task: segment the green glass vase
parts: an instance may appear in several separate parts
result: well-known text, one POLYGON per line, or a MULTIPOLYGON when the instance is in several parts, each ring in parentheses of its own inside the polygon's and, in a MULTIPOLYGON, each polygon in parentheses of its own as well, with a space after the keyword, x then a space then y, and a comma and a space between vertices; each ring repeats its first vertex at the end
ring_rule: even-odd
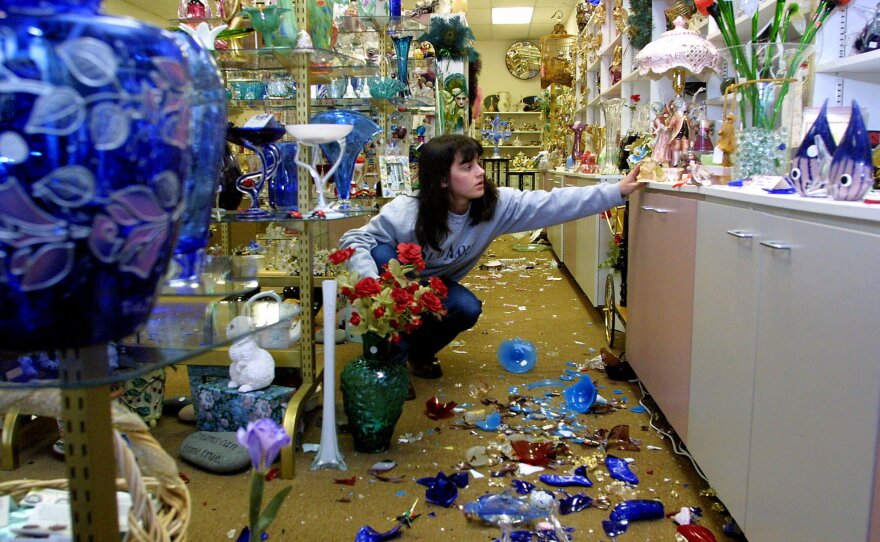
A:
POLYGON ((365 333, 363 337, 363 354, 346 365, 341 374, 340 381, 344 408, 353 437, 355 449, 360 452, 373 453, 385 452, 389 449, 396 423, 402 412, 409 381, 408 373, 404 364, 392 360, 390 354, 390 345, 387 339, 373 333, 365 333))

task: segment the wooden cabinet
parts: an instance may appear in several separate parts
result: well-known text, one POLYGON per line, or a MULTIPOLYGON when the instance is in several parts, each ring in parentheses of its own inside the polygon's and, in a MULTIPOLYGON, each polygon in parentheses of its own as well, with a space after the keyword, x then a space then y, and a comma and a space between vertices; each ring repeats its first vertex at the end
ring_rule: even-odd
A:
POLYGON ((733 516, 752 542, 791 540, 875 540, 877 525, 871 522, 871 513, 880 503, 873 489, 880 479, 876 465, 880 396, 880 365, 876 364, 880 342, 874 329, 880 315, 880 300, 872 270, 880 269, 880 228, 862 222, 705 200, 698 205, 698 232, 696 238, 688 447, 733 516))
POLYGON ((638 191, 630 198, 629 231, 628 306, 627 357, 641 380, 681 438, 687 443, 693 298, 694 256, 697 200, 663 194, 638 191))
POLYGON ((749 539, 755 542, 786 540, 868 540, 875 462, 880 396, 880 343, 875 326, 880 318, 880 304, 875 273, 880 267, 880 236, 828 225, 766 215, 761 228, 761 267, 754 397, 746 523, 749 539))
POLYGON ((714 203, 700 202, 698 206, 694 279, 693 319, 688 428, 688 447, 735 519, 744 526, 746 502, 755 364, 755 345, 756 341, 759 273, 757 258, 760 246, 754 236, 759 229, 761 216, 757 212, 714 203))

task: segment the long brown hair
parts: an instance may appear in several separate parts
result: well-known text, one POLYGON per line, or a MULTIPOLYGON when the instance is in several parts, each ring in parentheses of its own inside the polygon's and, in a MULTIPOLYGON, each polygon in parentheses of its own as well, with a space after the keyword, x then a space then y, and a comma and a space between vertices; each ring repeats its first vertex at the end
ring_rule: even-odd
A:
MULTIPOLYGON (((417 240, 421 245, 438 249, 448 232, 448 213, 451 209, 452 200, 448 190, 442 186, 449 184, 451 169, 457 157, 463 164, 481 156, 483 151, 482 145, 471 137, 455 134, 446 134, 434 138, 420 148, 419 171, 418 213, 415 232, 417 240)), ((484 193, 481 198, 472 200, 468 214, 472 225, 490 220, 494 213, 498 199, 498 189, 490 179, 486 178, 484 182, 484 193)))

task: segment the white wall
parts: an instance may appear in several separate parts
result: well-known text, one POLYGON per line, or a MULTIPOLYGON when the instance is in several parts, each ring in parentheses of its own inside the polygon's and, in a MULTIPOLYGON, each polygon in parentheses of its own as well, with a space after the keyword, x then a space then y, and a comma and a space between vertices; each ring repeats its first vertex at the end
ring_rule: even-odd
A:
POLYGON ((501 41, 494 40, 484 41, 477 40, 474 45, 481 56, 482 62, 482 69, 478 82, 483 91, 484 97, 503 90, 509 92, 515 102, 525 96, 541 94, 540 81, 540 75, 528 80, 522 80, 510 75, 505 64, 505 54, 510 45, 519 40, 501 41))

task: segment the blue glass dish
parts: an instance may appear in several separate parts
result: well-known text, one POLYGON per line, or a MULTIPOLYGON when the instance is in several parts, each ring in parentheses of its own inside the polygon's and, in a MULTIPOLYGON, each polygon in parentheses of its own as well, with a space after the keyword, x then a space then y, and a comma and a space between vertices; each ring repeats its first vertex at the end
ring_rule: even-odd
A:
POLYGON ((175 244, 184 210, 185 179, 190 174, 193 82, 186 54, 173 34, 132 20, 98 15, 98 0, 0 0, 0 8, 7 16, 0 20, 0 64, 4 74, 0 91, 0 344, 8 350, 47 350, 85 346, 114 340, 133 333, 149 316, 175 244))

